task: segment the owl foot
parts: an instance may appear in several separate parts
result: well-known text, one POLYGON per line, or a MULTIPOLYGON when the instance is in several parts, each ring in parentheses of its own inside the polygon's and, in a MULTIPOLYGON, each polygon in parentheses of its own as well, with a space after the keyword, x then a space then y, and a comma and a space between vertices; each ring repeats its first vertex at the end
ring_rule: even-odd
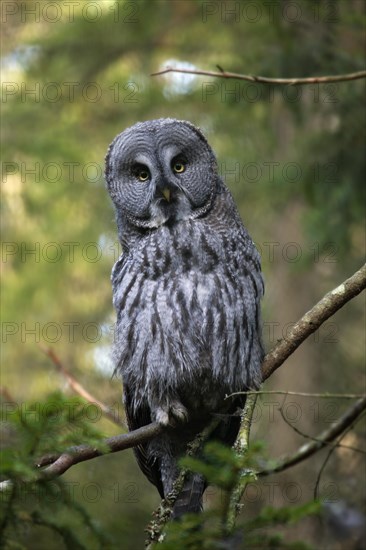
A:
POLYGON ((163 406, 158 407, 156 411, 156 422, 164 426, 170 426, 174 427, 178 423, 184 423, 188 421, 188 412, 184 405, 178 401, 172 401, 169 405, 163 406))
POLYGON ((156 411, 156 422, 163 426, 168 426, 169 424, 169 415, 167 411, 162 408, 158 408, 156 411))
POLYGON ((189 415, 187 410, 183 405, 183 404, 178 401, 174 401, 170 406, 170 411, 174 418, 178 421, 182 423, 184 423, 188 421, 188 419, 189 415))

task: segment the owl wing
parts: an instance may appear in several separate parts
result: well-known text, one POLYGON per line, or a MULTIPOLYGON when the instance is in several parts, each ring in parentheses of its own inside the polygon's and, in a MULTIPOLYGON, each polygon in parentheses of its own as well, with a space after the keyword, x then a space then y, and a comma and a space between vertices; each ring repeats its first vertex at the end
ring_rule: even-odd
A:
MULTIPOLYGON (((158 459, 154 457, 150 457, 147 451, 147 447, 142 444, 134 448, 134 452, 138 463, 141 470, 150 482, 156 486, 162 498, 164 498, 163 485, 162 485, 160 469, 160 463, 158 459)), ((124 396, 125 410, 127 422, 130 431, 134 430, 151 423, 151 417, 148 408, 144 408, 140 407, 136 413, 131 406, 131 393, 127 385, 124 385, 124 396)))

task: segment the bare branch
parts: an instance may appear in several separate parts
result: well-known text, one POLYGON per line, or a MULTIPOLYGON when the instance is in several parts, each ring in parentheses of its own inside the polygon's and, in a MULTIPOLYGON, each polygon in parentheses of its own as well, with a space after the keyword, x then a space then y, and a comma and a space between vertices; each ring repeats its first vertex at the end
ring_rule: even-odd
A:
POLYGON ((281 340, 266 356, 262 365, 262 369, 263 381, 269 378, 277 368, 279 368, 288 357, 299 347, 302 342, 314 332, 329 318, 349 301, 360 293, 366 286, 366 264, 356 272, 356 273, 336 288, 329 292, 309 311, 289 330, 287 337, 281 340))
MULTIPOLYGON (((284 403, 279 409, 279 411, 284 422, 296 433, 302 437, 309 440, 323 442, 317 438, 305 433, 296 426, 289 421, 284 413, 283 409, 284 403)), ((359 448, 342 444, 338 442, 334 443, 329 442, 326 444, 334 449, 338 447, 345 448, 352 451, 364 454, 366 454, 366 451, 359 448)), ((365 395, 360 397, 366 397, 365 395)))
POLYGON ((360 71, 347 74, 327 76, 321 76, 301 78, 271 78, 260 76, 243 74, 225 71, 219 67, 220 72, 197 69, 183 69, 171 67, 166 67, 165 69, 151 74, 151 76, 158 76, 170 73, 178 73, 198 75, 230 79, 244 80, 251 82, 278 85, 295 85, 321 83, 330 83, 355 80, 359 79, 366 78, 366 71, 360 71))
POLYGON ((92 404, 97 406, 102 411, 103 415, 116 424, 125 428, 127 428, 126 423, 117 418, 113 411, 104 403, 99 400, 87 391, 63 365, 60 359, 51 348, 46 348, 40 345, 39 347, 45 355, 49 357, 59 373, 61 373, 67 381, 69 385, 74 391, 76 393, 92 404))
POLYGON ((314 488, 314 500, 318 500, 319 498, 319 487, 322 474, 327 464, 337 447, 348 447, 346 446, 345 446, 340 443, 342 439, 346 436, 348 432, 354 428, 354 423, 352 423, 342 434, 337 441, 332 447, 328 453, 318 473, 318 474, 314 488))
POLYGON ((275 466, 257 473, 257 475, 261 477, 280 472, 301 462, 314 454, 326 446, 342 433, 346 429, 359 417, 366 408, 366 396, 359 400, 343 414, 337 422, 333 423, 330 427, 319 434, 316 439, 309 442, 300 447, 296 452, 289 456, 287 455, 277 460, 277 464, 275 466))
MULTIPOLYGON (((98 449, 87 445, 79 445, 71 447, 60 455, 54 454, 47 455, 38 461, 37 466, 40 467, 52 463, 41 471, 39 473, 39 479, 51 479, 59 476, 66 472, 71 466, 106 454, 120 451, 131 448, 150 440, 162 433, 163 429, 158 423, 152 423, 126 434, 122 434, 102 440, 101 443, 109 449, 105 453, 98 449)), ((0 491, 9 490, 13 485, 11 481, 6 480, 0 483, 0 491)))
MULTIPOLYGON (((93 447, 86 445, 79 445, 70 448, 57 458, 57 460, 40 472, 40 477, 49 479, 61 475, 73 465, 94 458, 101 456, 105 453, 93 447)), ((107 453, 112 453, 131 448, 150 440, 162 433, 163 429, 158 423, 152 423, 126 434, 123 434, 111 437, 100 442, 108 447, 107 453)))

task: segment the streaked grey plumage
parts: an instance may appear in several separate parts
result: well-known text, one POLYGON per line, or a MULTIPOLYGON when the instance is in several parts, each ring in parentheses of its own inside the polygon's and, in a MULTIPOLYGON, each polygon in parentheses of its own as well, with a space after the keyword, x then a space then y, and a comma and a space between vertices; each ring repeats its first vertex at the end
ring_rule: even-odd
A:
MULTIPOLYGON (((215 156, 202 133, 190 123, 171 119, 160 119, 136 124, 118 135, 110 146, 106 159, 106 178, 109 192, 116 208, 117 225, 123 253, 112 270, 114 304, 117 314, 115 353, 117 371, 122 373, 126 411, 131 430, 155 421, 171 427, 179 425, 178 429, 168 429, 163 436, 137 449, 136 454, 141 469, 163 496, 169 492, 178 473, 177 460, 185 451, 188 442, 210 422, 213 413, 222 411, 226 394, 260 386, 260 369, 263 356, 260 331, 260 301, 263 291, 259 254, 242 223, 230 193, 218 175, 215 156)), ((201 509, 205 480, 196 473, 188 479, 174 507, 174 516, 201 509)), ((234 443, 239 426, 239 418, 233 414, 244 399, 232 399, 229 411, 212 436, 230 445, 234 443)))

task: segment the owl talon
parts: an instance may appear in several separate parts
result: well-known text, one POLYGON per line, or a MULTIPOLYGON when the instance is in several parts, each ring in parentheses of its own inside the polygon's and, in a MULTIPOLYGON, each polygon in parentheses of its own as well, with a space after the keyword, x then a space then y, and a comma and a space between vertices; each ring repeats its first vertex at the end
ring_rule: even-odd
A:
POLYGON ((169 415, 167 411, 166 410, 162 408, 158 408, 156 412, 156 422, 163 426, 168 426, 170 423, 169 415))
POLYGON ((164 426, 170 426, 175 427, 177 423, 184 423, 188 421, 188 412, 186 408, 179 402, 173 402, 170 406, 164 407, 159 407, 156 412, 156 422, 164 426))
POLYGON ((187 410, 183 405, 182 403, 178 402, 174 402, 170 407, 170 411, 173 416, 178 422, 182 423, 186 423, 188 420, 189 415, 187 410))

